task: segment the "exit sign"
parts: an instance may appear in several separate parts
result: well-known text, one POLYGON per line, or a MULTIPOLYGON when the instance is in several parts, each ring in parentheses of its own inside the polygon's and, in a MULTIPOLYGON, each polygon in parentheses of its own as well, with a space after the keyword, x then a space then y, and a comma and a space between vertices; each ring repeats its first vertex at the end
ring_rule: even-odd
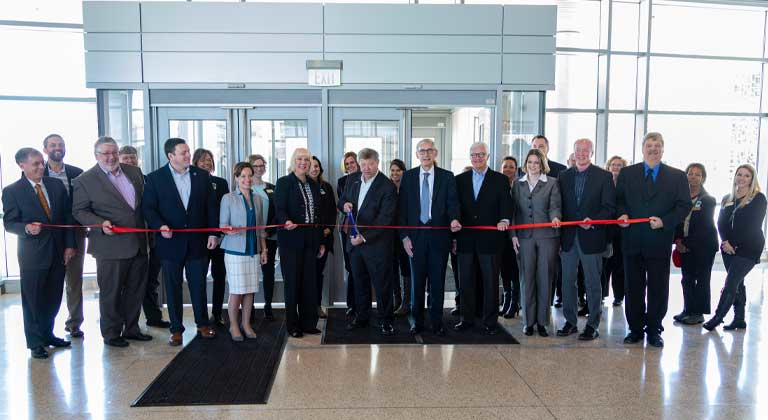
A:
POLYGON ((323 87, 332 86, 341 86, 341 69, 308 69, 308 84, 311 86, 319 86, 323 87))

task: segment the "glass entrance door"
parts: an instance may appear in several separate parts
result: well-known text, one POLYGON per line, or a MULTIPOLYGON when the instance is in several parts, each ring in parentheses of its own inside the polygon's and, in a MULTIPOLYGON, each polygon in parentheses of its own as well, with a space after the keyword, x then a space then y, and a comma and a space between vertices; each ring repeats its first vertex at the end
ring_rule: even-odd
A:
POLYGON ((230 182, 229 172, 231 165, 230 159, 234 150, 231 123, 231 110, 216 108, 158 108, 158 134, 156 168, 167 163, 167 157, 163 150, 163 146, 166 139, 176 137, 185 139, 190 148, 190 153, 199 148, 204 148, 213 152, 215 167, 214 175, 224 178, 230 182))

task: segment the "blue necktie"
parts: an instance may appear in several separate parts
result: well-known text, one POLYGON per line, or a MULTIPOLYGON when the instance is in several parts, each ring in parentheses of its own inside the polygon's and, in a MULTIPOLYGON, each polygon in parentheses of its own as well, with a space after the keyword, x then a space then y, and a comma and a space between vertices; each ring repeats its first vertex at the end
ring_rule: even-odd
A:
POLYGON ((424 177, 421 190, 420 205, 420 219, 421 223, 425 224, 429 221, 430 199, 429 183, 428 182, 429 173, 424 173, 424 177))

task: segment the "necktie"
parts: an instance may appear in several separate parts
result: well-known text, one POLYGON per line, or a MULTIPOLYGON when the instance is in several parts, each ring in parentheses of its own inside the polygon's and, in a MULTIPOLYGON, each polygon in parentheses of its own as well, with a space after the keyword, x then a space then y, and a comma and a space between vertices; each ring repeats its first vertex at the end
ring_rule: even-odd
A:
POLYGON ((420 202, 420 219, 421 223, 425 224, 429 221, 430 199, 429 183, 428 182, 429 173, 424 173, 424 176, 422 184, 420 202))
POLYGON ((51 210, 44 194, 42 190, 42 188, 40 184, 36 184, 35 187, 36 194, 39 200, 41 205, 49 220, 52 220, 52 215, 51 210))
POLYGON ((645 179, 646 193, 650 195, 654 187, 653 175, 653 170, 649 168, 646 173, 645 179))

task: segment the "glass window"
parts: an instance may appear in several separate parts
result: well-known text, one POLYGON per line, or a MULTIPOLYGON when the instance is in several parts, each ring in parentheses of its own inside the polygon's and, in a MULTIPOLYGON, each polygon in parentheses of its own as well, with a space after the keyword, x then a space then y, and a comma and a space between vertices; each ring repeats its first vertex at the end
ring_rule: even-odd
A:
MULTIPOLYGON (((633 151, 635 131, 635 114, 620 114, 610 113, 608 120, 607 151, 606 158, 617 155, 622 157, 631 163, 633 160, 633 151)), ((595 162, 603 167, 605 162, 595 162)))
POLYGON ((650 67, 650 79, 649 110, 702 111, 759 112, 761 80, 761 67, 760 63, 720 60, 667 58, 669 57, 652 57, 650 67))
POLYGON ((547 108, 570 108, 595 109, 597 101, 597 83, 598 63, 597 54, 559 53, 556 56, 556 67, 555 90, 546 92, 546 102, 547 108))
POLYGON ((502 110, 503 114, 502 125, 502 144, 501 155, 495 160, 500 161, 501 157, 511 155, 520 160, 530 148, 530 142, 532 137, 542 132, 541 125, 539 120, 541 92, 504 92, 502 110))
POLYGON ((611 49, 618 51, 630 51, 634 52, 638 51, 640 14, 640 6, 638 2, 626 2, 614 1, 612 4, 612 20, 611 43, 611 49))
POLYGON ((85 88, 85 74, 83 36, 82 30, 0 26, 0 40, 24 40, 12 42, 0 42, 0 56, 5 64, 0 67, 0 91, 4 95, 31 96, 90 97, 95 97, 94 90, 85 88))
POLYGON ((681 54, 692 54, 751 57, 762 57, 764 32, 764 11, 756 8, 702 4, 665 2, 666 3, 654 3, 651 51, 681 54))
POLYGON ((197 148, 205 148, 213 153, 215 166, 214 175, 228 179, 229 170, 228 155, 226 146, 227 130, 227 126, 226 121, 218 120, 169 120, 169 138, 178 137, 186 140, 190 148, 190 153, 194 153, 197 148))
POLYGON ((290 164, 289 160, 297 148, 308 148, 308 125, 307 120, 250 120, 251 132, 251 154, 261 154, 267 161, 267 171, 263 177, 264 181, 273 183, 279 178, 287 174, 290 164))
MULTIPOLYGON (((473 143, 482 142, 490 145, 491 118, 492 110, 488 108, 479 108, 468 107, 454 109, 452 113, 451 140, 451 155, 450 170, 456 174, 463 172, 464 168, 471 165, 470 156, 470 148, 473 143)), ((493 166, 493 162, 489 162, 489 166, 493 166)))
POLYGON ((400 125, 399 121, 373 120, 344 120, 343 125, 344 146, 342 150, 349 151, 353 151, 357 153, 364 148, 369 148, 375 150, 379 153, 379 169, 386 175, 388 175, 388 165, 391 160, 400 157, 399 152, 399 131, 400 125))
POLYGON ((634 110, 636 106, 637 64, 638 58, 634 56, 611 55, 610 88, 609 93, 610 109, 634 110))
POLYGON ((600 1, 561 1, 557 1, 557 24, 556 43, 557 47, 565 47, 595 49, 599 48, 600 14, 600 1))
POLYGON ((565 164, 573 148, 573 143, 580 138, 588 138, 594 140, 596 132, 596 113, 565 113, 547 112, 545 119, 545 134, 549 141, 550 149, 548 155, 549 159, 565 164))
POLYGON ((144 135, 144 127, 143 90, 108 90, 103 93, 105 99, 104 102, 107 108, 105 115, 105 131, 107 135, 115 139, 120 146, 129 145, 135 147, 138 153, 139 167, 147 174, 150 170, 148 150, 144 135))
MULTIPOLYGON (((648 119, 649 131, 659 131, 665 138, 664 162, 682 170, 691 162, 699 162, 705 165, 708 175, 706 183, 707 190, 718 199, 729 192, 734 172, 737 166, 744 163, 756 164, 759 122, 757 117, 708 116, 675 115, 651 115, 648 119)), ((641 156, 641 142, 637 143, 637 157, 641 156)))

